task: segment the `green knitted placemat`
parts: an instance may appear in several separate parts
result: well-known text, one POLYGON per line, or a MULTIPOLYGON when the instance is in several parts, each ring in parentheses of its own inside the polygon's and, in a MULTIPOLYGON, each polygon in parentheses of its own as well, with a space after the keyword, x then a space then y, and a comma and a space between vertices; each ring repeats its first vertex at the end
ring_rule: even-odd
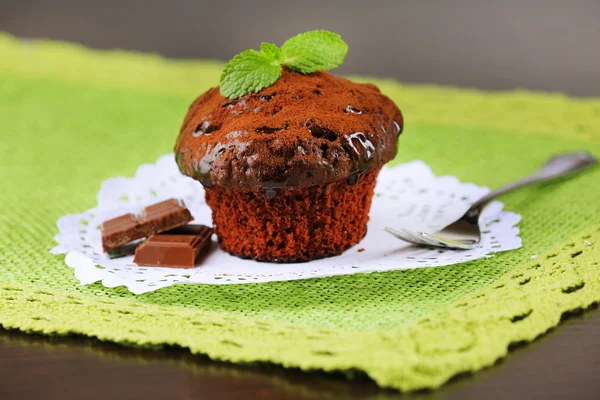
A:
MULTIPOLYGON (((437 387, 456 374, 489 366, 505 354, 510 343, 529 341, 556 325, 564 313, 600 301, 600 168, 558 183, 528 188, 503 197, 507 209, 520 213, 523 248, 490 258, 452 266, 276 283, 239 285, 181 285, 134 297, 125 288, 106 288, 99 284, 80 286, 61 256, 50 255, 57 218, 64 214, 81 212, 93 206, 102 180, 119 175, 131 176, 139 165, 170 151, 187 108, 196 95, 217 83, 221 65, 214 62, 168 61, 152 55, 93 51, 72 45, 47 42, 25 42, 0 34, 0 262, 0 326, 49 334, 80 334, 128 345, 155 347, 174 345, 221 360, 236 362, 268 362, 301 369, 365 373, 381 386, 407 390, 437 387)), ((397 163, 419 158, 428 163, 436 174, 452 174, 464 181, 495 187, 532 171, 553 153, 584 148, 600 157, 600 99, 572 99, 561 95, 523 92, 487 93, 470 90, 403 85, 390 81, 372 80, 397 102, 407 118, 397 163)))

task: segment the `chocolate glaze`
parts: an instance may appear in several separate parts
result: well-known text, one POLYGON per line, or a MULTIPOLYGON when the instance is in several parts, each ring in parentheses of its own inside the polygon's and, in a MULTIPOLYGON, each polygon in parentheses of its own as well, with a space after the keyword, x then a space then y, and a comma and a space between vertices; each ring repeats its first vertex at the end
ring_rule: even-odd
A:
POLYGON ((374 85, 354 83, 324 71, 305 75, 284 70, 282 77, 272 86, 235 100, 229 100, 221 96, 218 88, 213 88, 202 95, 192 104, 185 119, 175 146, 176 159, 182 173, 195 178, 208 187, 215 185, 246 191, 264 190, 267 197, 272 197, 281 189, 287 187, 303 187, 347 179, 349 184, 355 184, 362 173, 379 167, 396 156, 398 139, 403 127, 403 117, 397 106, 374 85))

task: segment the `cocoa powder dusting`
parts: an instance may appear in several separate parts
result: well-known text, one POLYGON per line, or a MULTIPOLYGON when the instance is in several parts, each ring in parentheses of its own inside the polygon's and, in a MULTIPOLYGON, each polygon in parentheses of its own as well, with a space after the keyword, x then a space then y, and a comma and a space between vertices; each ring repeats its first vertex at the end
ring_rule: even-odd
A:
POLYGON ((202 95, 192 104, 185 119, 175 146, 176 158, 181 172, 198 180, 208 187, 215 185, 243 191, 263 190, 274 195, 276 191, 286 187, 304 187, 346 179, 351 184, 356 183, 362 173, 378 168, 396 156, 397 138, 403 127, 403 117, 397 106, 374 85, 355 83, 323 71, 307 75, 284 70, 282 76, 274 85, 234 100, 229 100, 221 96, 218 88, 213 88, 202 95))

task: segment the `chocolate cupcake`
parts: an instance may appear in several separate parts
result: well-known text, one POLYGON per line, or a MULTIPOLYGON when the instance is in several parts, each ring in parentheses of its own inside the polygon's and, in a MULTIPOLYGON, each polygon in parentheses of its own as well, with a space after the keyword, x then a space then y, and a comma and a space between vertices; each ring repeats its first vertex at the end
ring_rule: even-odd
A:
POLYGON ((214 228, 222 248, 233 255, 262 261, 283 262, 300 262, 339 254, 360 241, 366 235, 368 216, 377 176, 383 164, 393 159, 397 151, 397 140, 403 125, 402 114, 395 104, 374 85, 355 83, 323 71, 306 74, 292 71, 284 67, 276 83, 255 93, 251 92, 233 100, 223 97, 219 88, 214 88, 201 95, 191 106, 186 116, 175 147, 176 159, 181 172, 201 182, 206 187, 206 200, 212 211, 214 228))

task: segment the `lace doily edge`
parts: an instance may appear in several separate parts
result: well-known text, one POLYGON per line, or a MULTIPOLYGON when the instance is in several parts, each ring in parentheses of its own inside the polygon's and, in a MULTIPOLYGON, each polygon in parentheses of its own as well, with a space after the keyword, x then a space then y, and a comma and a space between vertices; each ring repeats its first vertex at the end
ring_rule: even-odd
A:
MULTIPOLYGON (((114 177, 106 179, 103 183, 97 197, 98 206, 79 214, 70 214, 60 217, 56 224, 59 231, 54 240, 59 244, 49 251, 53 254, 66 254, 65 263, 75 270, 75 274, 82 284, 86 285, 100 281, 106 287, 111 287, 125 286, 131 292, 135 294, 142 294, 170 286, 174 283, 163 284, 158 282, 151 287, 134 283, 124 278, 103 272, 95 268, 94 260, 80 253, 64 243, 63 236, 74 235, 70 227, 77 225, 73 221, 85 220, 87 214, 93 213, 102 208, 119 208, 123 206, 122 198, 104 195, 103 193, 120 193, 120 190, 107 190, 107 187, 130 187, 136 182, 145 180, 143 176, 149 174, 155 177, 158 172, 164 175, 165 165, 173 162, 172 152, 159 157, 156 162, 143 164, 138 167, 133 177, 114 177)), ((517 226, 522 216, 509 211, 504 211, 502 202, 495 201, 487 207, 495 209, 497 214, 502 214, 510 221, 507 229, 514 229, 514 236, 510 242, 503 245, 495 251, 484 256, 489 259, 496 253, 520 248, 522 244, 517 226)), ((385 170, 396 169, 417 169, 426 175, 427 179, 433 179, 441 182, 451 180, 457 185, 467 187, 476 186, 472 183, 459 181, 455 176, 436 176, 428 165, 419 159, 413 161, 393 166, 386 166, 385 170)), ((361 266, 360 271, 344 271, 344 273, 328 273, 324 272, 307 276, 290 277, 278 279, 260 280, 256 283, 318 278, 363 273, 388 272, 389 268, 379 268, 375 263, 372 267, 367 264, 361 266)), ((183 281, 176 284, 222 284, 226 282, 216 281, 213 275, 211 279, 183 281)), ((436 267, 456 264, 456 262, 445 262, 434 266, 430 265, 425 267, 436 267)), ((226 284, 245 284, 250 282, 233 281, 226 284)), ((477 186, 482 192, 490 191, 487 187, 477 186)), ((405 268, 395 268, 400 270, 405 268)))
MULTIPOLYGON (((49 250, 53 254, 65 254, 65 264, 74 270, 75 275, 82 285, 87 285, 100 282, 106 287, 112 288, 122 286, 126 287, 130 292, 136 295, 152 292, 173 285, 172 283, 162 284, 158 283, 151 287, 137 284, 114 274, 108 274, 103 270, 96 268, 94 260, 78 251, 71 250, 60 244, 49 250)), ((284 277, 280 279, 271 279, 266 281, 252 282, 256 284, 307 279, 318 279, 345 275, 360 274, 381 273, 413 268, 381 268, 374 262, 372 265, 367 264, 361 265, 360 270, 356 269, 333 273, 320 273, 312 276, 284 277)), ((498 213, 505 215, 503 220, 508 221, 507 229, 513 230, 514 234, 510 242, 503 243, 501 248, 494 252, 487 254, 484 258, 491 258, 497 253, 518 249, 522 246, 522 241, 519 236, 520 230, 516 225, 522 220, 520 215, 510 211, 504 211, 502 203, 496 202, 495 206, 499 208, 498 213)), ((206 280, 191 280, 174 283, 178 285, 187 284, 197 284, 220 285, 225 283, 208 276, 206 280)), ((438 268, 450 265, 454 265, 458 263, 450 262, 436 265, 426 265, 418 268, 438 268)), ((232 281, 225 284, 250 284, 246 281, 232 281)), ((78 219, 78 214, 72 216, 78 219)))

